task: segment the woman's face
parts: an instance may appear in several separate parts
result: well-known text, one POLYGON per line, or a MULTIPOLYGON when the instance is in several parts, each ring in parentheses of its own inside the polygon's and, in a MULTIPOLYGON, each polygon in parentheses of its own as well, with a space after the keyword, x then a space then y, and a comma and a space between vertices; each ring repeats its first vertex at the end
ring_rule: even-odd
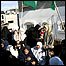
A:
POLYGON ((1 47, 4 48, 4 44, 2 42, 1 47))
POLYGON ((24 52, 26 55, 30 52, 29 51, 28 49, 25 49, 24 52))
POLYGON ((44 28, 45 33, 47 30, 47 28, 44 28))
POLYGON ((40 49, 40 47, 41 46, 37 45, 37 48, 40 49))
POLYGON ((17 34, 18 33, 16 29, 14 32, 14 34, 17 34))
POLYGON ((44 29, 42 27, 41 32, 44 32, 44 29))

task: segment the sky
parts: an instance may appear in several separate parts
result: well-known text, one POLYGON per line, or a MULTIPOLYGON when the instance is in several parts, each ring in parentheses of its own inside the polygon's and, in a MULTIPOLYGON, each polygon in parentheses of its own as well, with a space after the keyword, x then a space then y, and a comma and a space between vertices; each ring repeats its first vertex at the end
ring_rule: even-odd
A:
POLYGON ((18 1, 1 1, 1 11, 5 11, 4 12, 7 10, 15 8, 18 8, 18 1))

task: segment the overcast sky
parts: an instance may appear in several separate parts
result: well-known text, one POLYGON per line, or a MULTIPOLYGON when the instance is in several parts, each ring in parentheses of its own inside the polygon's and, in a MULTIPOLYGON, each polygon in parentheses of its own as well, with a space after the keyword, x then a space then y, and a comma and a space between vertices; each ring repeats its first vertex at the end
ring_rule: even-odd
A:
POLYGON ((4 11, 15 8, 18 8, 18 1, 1 1, 1 11, 4 11))

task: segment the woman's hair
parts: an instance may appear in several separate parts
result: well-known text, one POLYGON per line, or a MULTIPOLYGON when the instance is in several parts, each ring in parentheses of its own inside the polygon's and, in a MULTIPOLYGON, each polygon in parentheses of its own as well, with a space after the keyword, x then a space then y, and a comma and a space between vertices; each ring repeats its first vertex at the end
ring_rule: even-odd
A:
POLYGON ((37 30, 41 27, 40 26, 38 23, 35 27, 36 31, 37 30))
POLYGON ((52 32, 51 28, 49 24, 46 24, 47 29, 48 33, 51 33, 52 32))
POLYGON ((24 51, 26 49, 30 51, 31 47, 30 49, 30 46, 25 46, 24 51))

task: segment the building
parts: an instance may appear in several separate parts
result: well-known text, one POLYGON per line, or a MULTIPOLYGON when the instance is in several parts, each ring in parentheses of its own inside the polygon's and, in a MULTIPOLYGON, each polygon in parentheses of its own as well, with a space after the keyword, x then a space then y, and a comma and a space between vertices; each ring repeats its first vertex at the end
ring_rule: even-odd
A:
POLYGON ((6 16, 4 12, 5 11, 1 11, 1 29, 5 26, 9 27, 8 26, 8 23, 6 23, 6 16))
POLYGON ((5 24, 8 24, 7 28, 8 26, 8 29, 13 29, 11 28, 17 25, 18 27, 18 17, 17 19, 18 15, 17 11, 19 10, 16 9, 9 9, 11 10, 7 10, 5 13, 1 13, 1 21, 2 23, 1 24, 5 26, 5 24))
POLYGON ((6 21, 9 25, 8 24, 8 29, 10 29, 16 25, 18 25, 17 15, 15 11, 14 10, 16 9, 14 9, 6 11, 6 21))
POLYGON ((5 15, 4 11, 1 11, 1 24, 4 24, 5 22, 5 15))

